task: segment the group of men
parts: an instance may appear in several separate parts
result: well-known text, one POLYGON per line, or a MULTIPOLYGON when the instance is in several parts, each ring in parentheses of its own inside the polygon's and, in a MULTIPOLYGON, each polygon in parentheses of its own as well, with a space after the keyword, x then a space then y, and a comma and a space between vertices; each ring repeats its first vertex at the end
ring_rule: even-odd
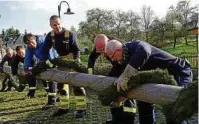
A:
MULTIPOLYGON (((10 76, 13 82, 14 77, 18 74, 17 73, 19 62, 24 63, 24 68, 25 76, 29 86, 29 90, 27 96, 29 98, 34 98, 35 96, 36 84, 36 75, 33 71, 35 66, 36 68, 35 61, 35 57, 38 61, 39 62, 36 64, 44 63, 48 60, 52 62, 49 68, 54 68, 54 69, 58 68, 56 64, 55 64, 58 58, 64 60, 65 58, 73 60, 77 62, 80 62, 80 52, 76 37, 71 31, 67 30, 61 26, 60 20, 59 16, 55 15, 54 15, 50 17, 50 25, 53 30, 49 32, 46 36, 47 37, 36 35, 34 35, 30 33, 24 35, 23 40, 26 45, 27 43, 27 47, 26 50, 21 46, 17 46, 16 49, 16 55, 12 48, 7 48, 6 50, 6 54, 0 64, 1 71, 3 71, 3 66, 6 61, 8 62, 8 66, 11 66, 12 70, 12 76, 10 76)), ((70 93, 63 89, 67 86, 57 84, 57 82, 47 81, 41 81, 44 83, 44 87, 48 87, 49 88, 45 90, 48 92, 48 100, 47 104, 42 108, 44 109, 48 109, 54 107, 56 103, 61 101, 60 100, 58 96, 57 98, 57 95, 58 91, 61 95, 66 95, 70 93)), ((72 87, 71 90, 73 91, 74 95, 78 97, 79 100, 84 99, 81 101, 85 101, 85 96, 84 92, 82 88, 76 87, 72 87)), ((86 113, 85 109, 86 108, 82 107, 80 108, 76 108, 78 109, 76 113, 76 118, 83 118, 86 113)), ((64 109, 63 108, 59 108, 53 115, 55 116, 64 114, 68 113, 68 108, 64 109)))
MULTIPOLYGON (((127 83, 132 75, 136 75, 138 71, 151 70, 159 68, 162 69, 167 69, 170 74, 174 76, 174 78, 178 84, 178 85, 186 88, 188 84, 192 82, 193 76, 190 63, 186 60, 178 58, 147 43, 146 42, 137 40, 132 42, 127 42, 123 43, 119 40, 110 38, 103 34, 98 34, 94 41, 95 47, 89 57, 88 68, 93 68, 96 60, 99 55, 103 55, 110 61, 113 66, 111 72, 110 70, 109 76, 118 77, 118 78, 114 83, 118 91, 122 90, 125 91, 129 89, 127 83)), ((135 116, 135 112, 130 113, 125 111, 125 106, 126 105, 129 107, 135 107, 135 103, 133 100, 129 100, 125 98, 119 98, 114 102, 123 102, 124 104, 115 104, 118 105, 124 105, 124 106, 119 106, 111 108, 112 117, 112 121, 108 123, 120 124, 134 123, 135 116), (125 104, 127 102, 132 104, 125 104)), ((141 101, 136 101, 136 103, 139 115, 139 124, 156 124, 155 108, 154 104, 148 103, 141 101)), ((186 121, 182 122, 186 124, 186 121)))
MULTIPOLYGON (((114 77, 118 77, 114 84, 119 92, 121 90, 125 91, 129 89, 127 83, 131 76, 136 75, 138 71, 157 69, 158 68, 163 69, 167 69, 170 74, 174 76, 175 79, 179 86, 187 87, 187 86, 192 80, 192 72, 190 68, 190 64, 185 60, 178 58, 147 43, 143 41, 124 42, 124 43, 115 38, 109 37, 104 34, 98 34, 95 38, 94 43, 94 47, 89 57, 88 64, 88 71, 91 75, 94 70, 95 63, 97 58, 102 54, 112 64, 112 68, 108 76, 114 77)), ((33 56, 39 59, 39 63, 44 63, 49 59, 53 65, 49 68, 58 68, 59 65, 55 64, 58 59, 64 60, 65 58, 80 62, 80 52, 78 44, 76 37, 72 32, 67 30, 61 26, 60 19, 58 16, 54 15, 50 17, 50 25, 53 30, 46 35, 45 39, 42 37, 36 36, 30 33, 24 36, 24 41, 27 45, 26 53, 24 48, 19 46, 16 50, 16 55, 11 55, 12 52, 8 52, 6 59, 1 62, 1 68, 4 61, 9 61, 12 56, 16 56, 15 65, 9 64, 13 70, 16 70, 18 61, 19 62, 24 62, 24 68, 29 86, 29 91, 27 95, 32 99, 35 95, 36 80, 35 76, 37 76, 31 71, 32 69, 34 61, 33 56)), ((140 124, 156 124, 155 109, 154 104, 144 102, 140 101, 136 101, 132 99, 128 99, 123 97, 119 97, 119 99, 113 102, 118 102, 117 106, 110 108, 112 116, 112 120, 106 122, 109 124, 134 124, 135 114, 138 108, 139 120, 140 124)), ((46 81, 49 85, 48 94, 48 101, 44 108, 47 109, 53 107, 60 100, 56 96, 57 90, 57 86, 59 87, 59 91, 63 89, 66 86, 62 85, 58 86, 57 82, 46 81)), ((72 87, 75 96, 81 97, 85 100, 85 95, 83 89, 78 87, 72 87)), ((86 113, 85 107, 84 109, 78 109, 76 116, 78 118, 84 117, 86 113)), ((57 110, 54 115, 60 115, 68 113, 68 109, 62 109, 57 110)), ((16 75, 16 72, 12 71, 13 75, 16 75)), ((10 51, 8 48, 5 52, 10 51)), ((70 92, 65 92, 66 95, 70 92)))

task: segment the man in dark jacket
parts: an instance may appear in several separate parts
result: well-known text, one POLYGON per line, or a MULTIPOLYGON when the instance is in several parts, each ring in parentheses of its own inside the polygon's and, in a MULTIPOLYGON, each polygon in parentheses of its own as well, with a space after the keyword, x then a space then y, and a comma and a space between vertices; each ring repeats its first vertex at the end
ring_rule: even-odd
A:
MULTIPOLYGON (((112 65, 113 66, 111 70, 108 75, 108 76, 113 77, 119 77, 120 73, 121 74, 124 67, 122 66, 116 61, 111 60, 111 58, 106 55, 105 51, 105 47, 111 38, 112 39, 114 38, 112 37, 107 37, 107 36, 103 34, 100 34, 96 36, 94 42, 94 48, 89 57, 88 64, 88 70, 92 72, 94 68, 95 62, 100 55, 103 55, 112 65)), ((136 107, 134 100, 125 100, 124 102, 124 106, 117 107, 113 107, 110 109, 112 114, 112 121, 107 122, 107 123, 120 124, 134 123, 134 119, 136 110, 135 105, 136 107)))
MULTIPOLYGON (((128 89, 127 82, 129 81, 130 77, 137 74, 137 71, 150 70, 159 68, 162 69, 167 69, 170 74, 173 75, 179 86, 187 87, 187 85, 191 82, 193 77, 189 62, 185 60, 176 57, 151 45, 143 41, 139 41, 127 42, 123 44, 116 40, 112 40, 107 43, 107 46, 105 50, 106 53, 111 59, 116 61, 120 63, 120 65, 124 67, 122 74, 119 77, 115 82, 117 86, 118 91, 122 90, 126 91, 128 89)), ((140 124, 154 124, 156 123, 154 110, 154 105, 146 102, 138 101, 138 109, 140 121, 140 124)))
MULTIPOLYGON (((70 31, 65 29, 66 28, 61 27, 61 21, 59 17, 60 16, 54 15, 50 17, 50 25, 53 30, 47 34, 44 45, 43 49, 43 53, 47 56, 48 54, 49 56, 50 61, 54 64, 54 67, 58 66, 57 68, 59 69, 63 69, 59 65, 59 60, 70 59, 71 59, 77 62, 80 62, 80 52, 76 37, 76 35, 70 31)), ((80 98, 85 100, 84 93, 79 87, 73 87, 73 89, 74 95, 79 97, 80 98)), ((84 116, 85 114, 85 109, 77 108, 78 109, 76 117, 79 118, 84 116)), ((61 115, 68 112, 68 109, 58 109, 58 111, 53 115, 61 115)), ((54 82, 51 87, 52 87, 52 90, 56 90, 56 85, 58 85, 54 82)), ((63 89, 67 85, 61 85, 60 87, 63 89)), ((67 93, 69 93, 68 91, 67 93)))
MULTIPOLYGON (((0 70, 3 71, 3 65, 7 62, 8 62, 8 66, 11 66, 11 62, 13 62, 11 60, 16 56, 13 50, 14 49, 8 48, 6 50, 6 54, 3 58, 0 64, 0 70)), ((1 92, 4 91, 11 91, 12 89, 12 79, 11 81, 10 75, 6 74, 5 73, 5 78, 2 83, 2 87, 1 92), (6 81, 8 84, 8 88, 6 90, 7 85, 6 87, 6 81), (7 81, 8 79, 8 82, 7 81)))
MULTIPOLYGON (((24 80, 23 78, 25 77, 22 77, 16 74, 18 73, 18 68, 21 63, 21 65, 24 66, 22 65, 24 63, 25 55, 26 55, 26 51, 25 51, 25 48, 21 46, 18 46, 16 47, 16 56, 12 59, 12 62, 11 62, 12 78, 13 80, 16 80, 18 77, 20 81, 19 84, 20 83, 19 86, 17 87, 18 88, 17 91, 22 91, 25 88, 25 84, 27 82, 27 80, 24 80), (23 79, 23 80, 20 80, 20 79, 23 79), (21 81, 23 81, 22 83, 21 81)), ((42 80, 42 82, 44 86, 44 88, 46 90, 46 92, 48 92, 47 82, 43 80, 42 80)), ((34 65, 36 63, 35 57, 32 58, 32 65, 34 65)), ((30 59, 31 59, 31 58, 30 59)))

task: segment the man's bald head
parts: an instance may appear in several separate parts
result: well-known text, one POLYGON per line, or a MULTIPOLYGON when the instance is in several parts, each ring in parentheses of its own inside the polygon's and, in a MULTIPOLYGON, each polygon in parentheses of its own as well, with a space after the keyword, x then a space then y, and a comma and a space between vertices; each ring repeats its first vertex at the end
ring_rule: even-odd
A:
POLYGON ((108 37, 104 34, 98 34, 95 38, 94 43, 96 50, 101 53, 104 53, 105 48, 108 41, 108 37))
POLYGON ((105 49, 105 53, 112 59, 119 61, 122 59, 122 45, 123 47, 122 43, 117 40, 110 40, 107 44, 105 49))

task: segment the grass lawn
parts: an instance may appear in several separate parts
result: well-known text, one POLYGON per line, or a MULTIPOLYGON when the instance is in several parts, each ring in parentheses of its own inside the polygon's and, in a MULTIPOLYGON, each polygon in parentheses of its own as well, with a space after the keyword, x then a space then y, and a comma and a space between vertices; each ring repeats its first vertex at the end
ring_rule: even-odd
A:
POLYGON ((183 41, 181 44, 177 44, 175 48, 173 48, 173 44, 172 44, 169 46, 161 49, 164 50, 174 55, 186 55, 193 54, 197 54, 197 51, 196 42, 192 41, 187 42, 190 44, 188 45, 186 45, 183 41))
MULTIPOLYGON (((0 124, 4 123, 9 124, 14 124, 18 123, 23 124, 71 124, 89 124, 93 123, 97 124, 100 123, 105 122, 106 119, 110 118, 110 113, 107 111, 110 110, 106 107, 101 107, 99 101, 98 101, 94 99, 90 100, 88 100, 87 105, 87 114, 84 118, 78 119, 75 118, 75 111, 70 111, 69 113, 59 117, 52 117, 53 112, 57 110, 57 108, 62 107, 67 105, 64 105, 69 103, 67 101, 65 104, 61 102, 57 104, 54 108, 47 110, 42 110, 42 108, 47 102, 47 97, 45 97, 45 91, 43 90, 37 90, 36 93, 37 97, 32 99, 26 98, 25 97, 27 93, 27 89, 23 92, 10 91, 8 92, 0 92, 0 124)), ((61 96, 61 100, 65 99, 61 96)), ((97 98, 96 95, 95 98, 97 98)))

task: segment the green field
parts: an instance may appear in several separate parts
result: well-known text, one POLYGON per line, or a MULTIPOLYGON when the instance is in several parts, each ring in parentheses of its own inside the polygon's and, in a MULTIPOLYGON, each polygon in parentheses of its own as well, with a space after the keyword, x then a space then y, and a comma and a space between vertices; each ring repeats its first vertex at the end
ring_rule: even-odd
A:
MULTIPOLYGON (((27 92, 27 90, 23 92, 10 91, 8 92, 0 92, 0 123, 4 123, 9 124, 7 123, 13 124, 17 123, 30 124, 59 124, 87 124, 96 123, 101 122, 99 123, 105 122, 106 119, 110 118, 110 113, 107 111, 110 110, 106 107, 101 107, 99 101, 94 100, 90 101, 87 102, 87 114, 84 118, 80 119, 76 119, 74 111, 71 110, 69 113, 59 117, 52 117, 53 112, 57 110, 58 107, 64 106, 63 102, 58 103, 54 108, 47 110, 42 110, 42 107, 46 104, 47 100, 47 97, 45 97, 45 91, 39 90, 37 90, 37 97, 35 98, 30 99, 25 97, 27 92)), ((62 101, 63 97, 61 97, 62 101)))
POLYGON ((161 49, 164 50, 174 55, 184 55, 197 54, 198 52, 197 51, 196 42, 194 41, 189 41, 188 43, 190 44, 186 45, 183 41, 181 44, 177 44, 175 48, 173 48, 173 44, 172 44, 167 47, 161 49))

